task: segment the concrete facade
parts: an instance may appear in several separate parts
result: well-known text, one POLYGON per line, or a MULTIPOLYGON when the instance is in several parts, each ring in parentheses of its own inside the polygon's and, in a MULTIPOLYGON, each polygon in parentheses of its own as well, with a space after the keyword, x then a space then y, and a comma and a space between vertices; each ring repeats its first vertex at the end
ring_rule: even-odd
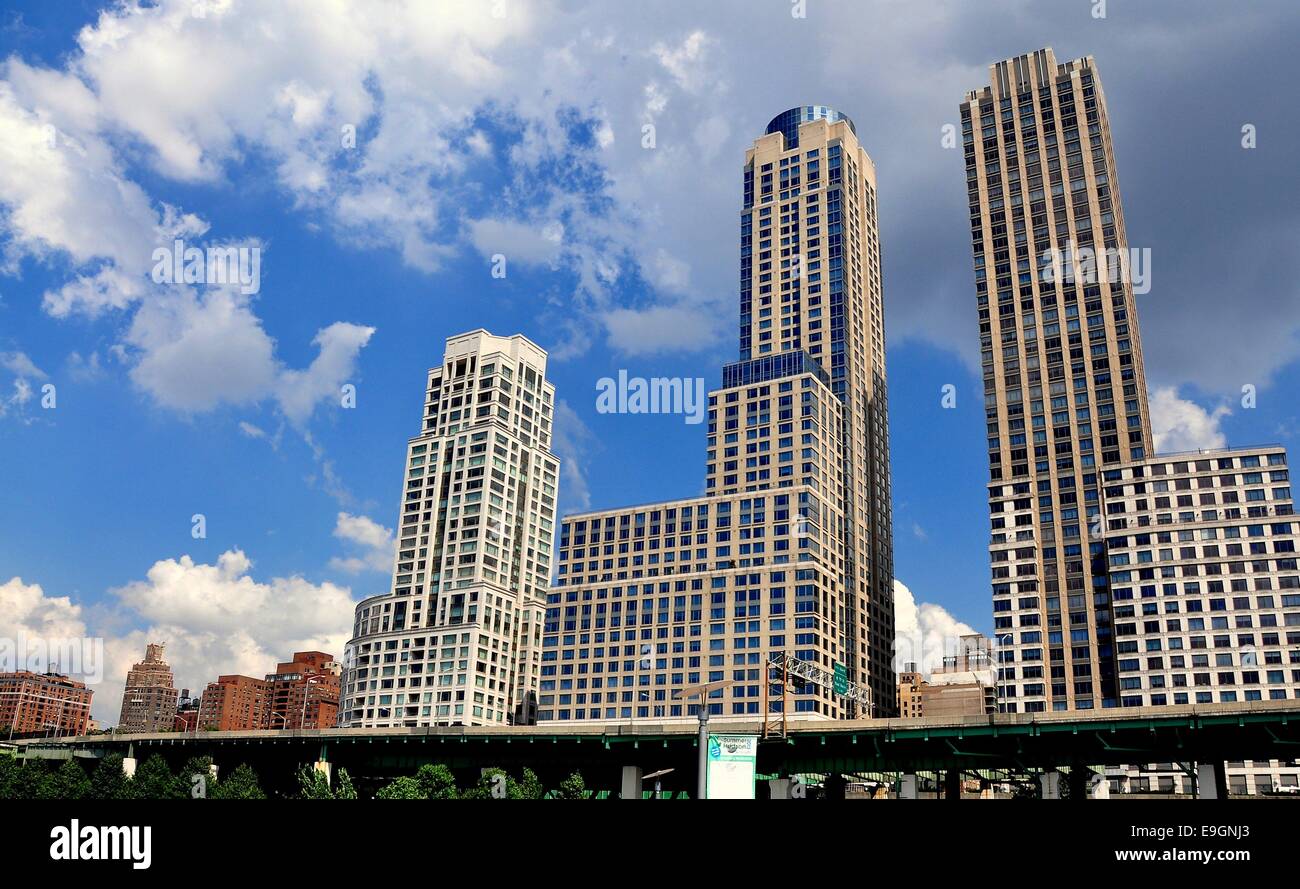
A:
POLYGON ((535 714, 542 622, 554 544, 559 461, 550 453, 555 389, 545 378, 546 353, 522 336, 498 337, 481 330, 449 338, 443 363, 428 372, 421 434, 408 442, 391 592, 359 602, 345 658, 339 725, 377 727, 448 725, 496 725, 531 721, 535 714))

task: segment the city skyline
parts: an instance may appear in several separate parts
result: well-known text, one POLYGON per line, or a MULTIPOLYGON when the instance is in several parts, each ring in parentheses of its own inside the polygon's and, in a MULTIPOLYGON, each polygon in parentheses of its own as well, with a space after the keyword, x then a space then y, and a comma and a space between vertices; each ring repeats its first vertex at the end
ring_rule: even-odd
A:
MULTIPOLYGON (((701 428, 674 416, 603 416, 595 407, 596 380, 625 370, 640 377, 717 378, 722 362, 734 357, 734 283, 712 304, 662 296, 709 289, 710 266, 734 271, 735 153, 776 110, 805 101, 828 102, 857 123, 865 149, 898 175, 881 173, 885 316, 889 343, 898 580, 915 588, 917 598, 990 635, 979 378, 972 371, 969 248, 962 241, 960 123, 955 98, 983 81, 989 61, 1051 44, 1066 58, 1092 54, 1106 75, 1132 237, 1153 246, 1154 288, 1138 299, 1149 353, 1157 362, 1152 411, 1189 440, 1234 446, 1289 440, 1295 419, 1280 398, 1295 368, 1275 340, 1250 350, 1232 344, 1230 325, 1187 298, 1171 316, 1171 290, 1185 291, 1184 268, 1205 270, 1212 260, 1189 261, 1152 220, 1166 206, 1157 194, 1178 178, 1151 164, 1143 115, 1153 114, 1172 76, 1135 77, 1134 52, 1097 23, 1096 35, 999 37, 998 52, 968 47, 924 94, 942 99, 940 110, 901 115, 897 87, 866 82, 820 86, 817 68, 804 69, 788 101, 773 101, 772 90, 732 83, 731 98, 745 107, 710 115, 700 79, 724 64, 734 48, 713 20, 673 32, 640 49, 639 83, 657 82, 669 110, 655 112, 655 148, 642 148, 641 97, 631 113, 607 99, 605 112, 563 129, 559 155, 508 118, 444 128, 456 141, 458 163, 492 158, 467 176, 499 189, 495 202, 468 203, 462 246, 442 254, 430 227, 417 228, 405 247, 382 247, 383 220, 340 238, 335 217, 298 216, 261 196, 258 169, 226 152, 219 136, 180 127, 181 142, 143 120, 131 124, 151 148, 142 160, 63 107, 35 71, 59 70, 75 27, 36 12, 4 33, 18 59, 5 64, 5 119, 41 135, 40 120, 85 144, 104 145, 121 180, 207 220, 211 235, 189 234, 190 243, 263 238, 262 295, 252 302, 216 292, 182 311, 139 299, 106 297, 98 315, 77 314, 121 283, 101 279, 81 290, 68 286, 96 256, 124 267, 134 247, 57 240, 55 232, 10 226, 23 275, 5 278, 1 333, 6 396, 24 380, 32 400, 8 403, 0 437, 12 459, 2 482, 28 514, 4 528, 0 583, 20 627, 104 636, 111 641, 105 683, 95 695, 96 716, 113 718, 113 686, 147 641, 168 640, 181 679, 197 689, 221 673, 263 673, 287 650, 343 650, 355 603, 388 585, 395 439, 403 436, 414 385, 443 338, 476 328, 523 333, 564 358, 551 360, 557 377, 557 432, 578 472, 560 482, 563 513, 698 494, 701 428), (671 241, 649 241, 611 285, 572 207, 511 188, 510 165, 545 157, 545 170, 580 169, 564 182, 572 194, 586 194, 591 176, 617 170, 616 206, 633 206, 667 183, 689 179, 700 201, 713 209, 686 220, 678 205, 659 205, 671 241), (1243 367, 1202 390, 1214 372, 1181 366, 1168 343, 1224 329, 1224 350, 1243 367), (942 289, 915 274, 926 231, 902 217, 941 192, 944 211, 924 214, 946 244, 929 261, 952 272, 942 289), (564 311, 568 282, 603 282, 605 327, 574 337, 567 323, 587 316, 564 311), (45 503, 87 498, 84 529, 95 543, 80 560, 45 503), (260 232, 247 207, 217 200, 213 163, 247 189, 249 205, 271 222, 260 232), (917 295, 950 290, 952 311, 920 313, 934 328, 917 323, 917 295), (17 472, 43 455, 76 467, 70 474, 17 472), (639 332, 666 339, 670 354, 653 356, 633 348, 639 332), (188 372, 183 352, 198 359, 226 349, 243 366, 201 363, 188 372), (673 142, 687 138, 703 176, 679 166, 673 142), (903 164, 890 131, 901 125, 918 160, 903 164), (299 627, 276 616, 259 624, 274 602, 309 619, 299 627), (235 603, 234 618, 215 614, 202 603, 211 596, 235 603), (91 461, 76 460, 69 438, 97 442, 91 461), (45 383, 57 385, 58 407, 43 414, 40 401, 45 383), (334 391, 355 384, 356 409, 335 405, 334 391), (491 278, 492 255, 504 253, 509 270, 504 280, 491 278), (222 641, 242 623, 249 643, 236 650, 222 641), (957 126, 957 151, 942 147, 944 124, 957 126), (1257 387, 1257 408, 1242 406, 1241 385, 1257 387), (943 386, 955 385, 955 411, 942 408, 943 386), (63 259, 52 263, 35 258, 38 242, 63 259), (643 479, 613 455, 635 454, 643 479), (182 350, 162 350, 168 336, 182 336, 182 350), (318 289, 324 298, 296 317, 318 289), (589 342, 586 355, 574 356, 574 342, 589 342), (202 514, 207 537, 191 536, 202 514)), ((1235 153, 1211 187, 1249 183, 1286 142, 1285 123, 1257 109, 1165 131, 1205 138, 1204 126, 1235 153), (1259 149, 1240 148, 1242 125, 1259 126, 1259 149)), ((80 74, 114 115, 112 59, 92 48, 80 74)), ((313 93, 277 83, 280 107, 288 118, 314 121, 313 93)), ((19 183, 5 182, 6 208, 31 206, 19 183)), ((290 191, 309 181, 310 155, 299 151, 290 191)), ((541 25, 523 14, 505 25, 522 35, 541 25)), ((818 29, 818 12, 779 27, 818 29)), ((264 134, 276 151, 290 152, 283 137, 264 134)), ((479 48, 486 59, 496 50, 490 39, 479 48)))

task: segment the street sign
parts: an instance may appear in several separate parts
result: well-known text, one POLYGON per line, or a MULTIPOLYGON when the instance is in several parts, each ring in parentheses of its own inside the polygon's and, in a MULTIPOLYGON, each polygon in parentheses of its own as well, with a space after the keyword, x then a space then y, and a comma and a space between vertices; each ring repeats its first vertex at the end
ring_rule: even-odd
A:
POLYGON ((843 664, 835 663, 833 673, 790 655, 779 652, 771 652, 769 665, 778 669, 783 668, 792 679, 797 678, 825 687, 829 687, 837 694, 864 707, 869 714, 871 711, 870 690, 850 682, 847 677, 847 671, 843 664))
POLYGON ((708 740, 707 799, 755 799, 756 758, 758 742, 757 735, 710 734, 708 740))

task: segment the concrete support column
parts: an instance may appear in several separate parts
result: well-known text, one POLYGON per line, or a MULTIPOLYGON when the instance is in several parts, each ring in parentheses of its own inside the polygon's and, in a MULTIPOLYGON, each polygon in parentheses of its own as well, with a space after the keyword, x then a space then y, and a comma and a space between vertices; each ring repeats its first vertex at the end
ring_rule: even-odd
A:
POLYGON ((1054 799, 1058 800, 1061 798, 1060 789, 1060 772, 1053 770, 1044 771, 1039 777, 1042 799, 1054 799))
POLYGON ((1197 764, 1197 799, 1228 799, 1228 788, 1225 769, 1223 761, 1216 761, 1210 762, 1202 762, 1197 764))
MULTIPOLYGON (((332 786, 332 763, 322 759, 317 761, 314 765, 315 771, 320 773, 324 776, 327 786, 332 786)), ((215 764, 214 766, 214 779, 215 777, 215 764)))
POLYGON ((908 773, 901 776, 900 782, 899 799, 918 799, 918 787, 917 776, 913 773, 908 773))
POLYGON ((623 766, 620 799, 642 799, 642 787, 643 769, 638 766, 623 766))
POLYGON ((793 799, 792 788, 793 782, 788 778, 777 778, 768 780, 771 799, 793 799))
POLYGON ((1095 774, 1090 781, 1089 799, 1104 800, 1110 798, 1110 782, 1108 777, 1104 771, 1099 774, 1095 774))
POLYGON ((122 763, 123 772, 128 777, 134 777, 137 767, 137 759, 133 757, 124 757, 122 763))
POLYGON ((948 769, 944 775, 944 799, 961 800, 961 774, 959 770, 953 769, 948 769))

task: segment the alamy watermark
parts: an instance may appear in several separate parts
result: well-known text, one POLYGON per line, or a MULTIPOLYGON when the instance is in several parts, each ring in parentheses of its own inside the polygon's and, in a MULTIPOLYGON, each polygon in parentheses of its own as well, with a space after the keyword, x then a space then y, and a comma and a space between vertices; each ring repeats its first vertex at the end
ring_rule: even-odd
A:
POLYGON ((687 424, 695 425, 703 422, 708 412, 704 378, 652 377, 629 377, 627 370, 619 369, 617 378, 603 377, 596 382, 596 408, 598 413, 639 414, 683 414, 687 424))
POLYGON ((1151 285, 1151 248, 1106 248, 1101 250, 1088 246, 1078 246, 1071 240, 1064 248, 1050 247, 1042 252, 1040 274, 1043 282, 1096 284, 1104 280, 1111 284, 1130 283, 1134 294, 1149 293, 1151 285))
POLYGON ((88 684, 95 684, 103 680, 104 660, 104 641, 102 637, 54 637, 32 636, 21 633, 14 637, 0 637, 0 673, 27 671, 37 673, 55 672, 66 675, 79 677, 88 684))
POLYGON ((205 249, 193 246, 187 247, 183 239, 176 239, 171 246, 160 246, 153 251, 152 258, 155 264, 152 270, 152 278, 155 283, 166 284, 238 285, 242 294, 251 295, 260 291, 261 246, 230 246, 212 245, 205 249))

